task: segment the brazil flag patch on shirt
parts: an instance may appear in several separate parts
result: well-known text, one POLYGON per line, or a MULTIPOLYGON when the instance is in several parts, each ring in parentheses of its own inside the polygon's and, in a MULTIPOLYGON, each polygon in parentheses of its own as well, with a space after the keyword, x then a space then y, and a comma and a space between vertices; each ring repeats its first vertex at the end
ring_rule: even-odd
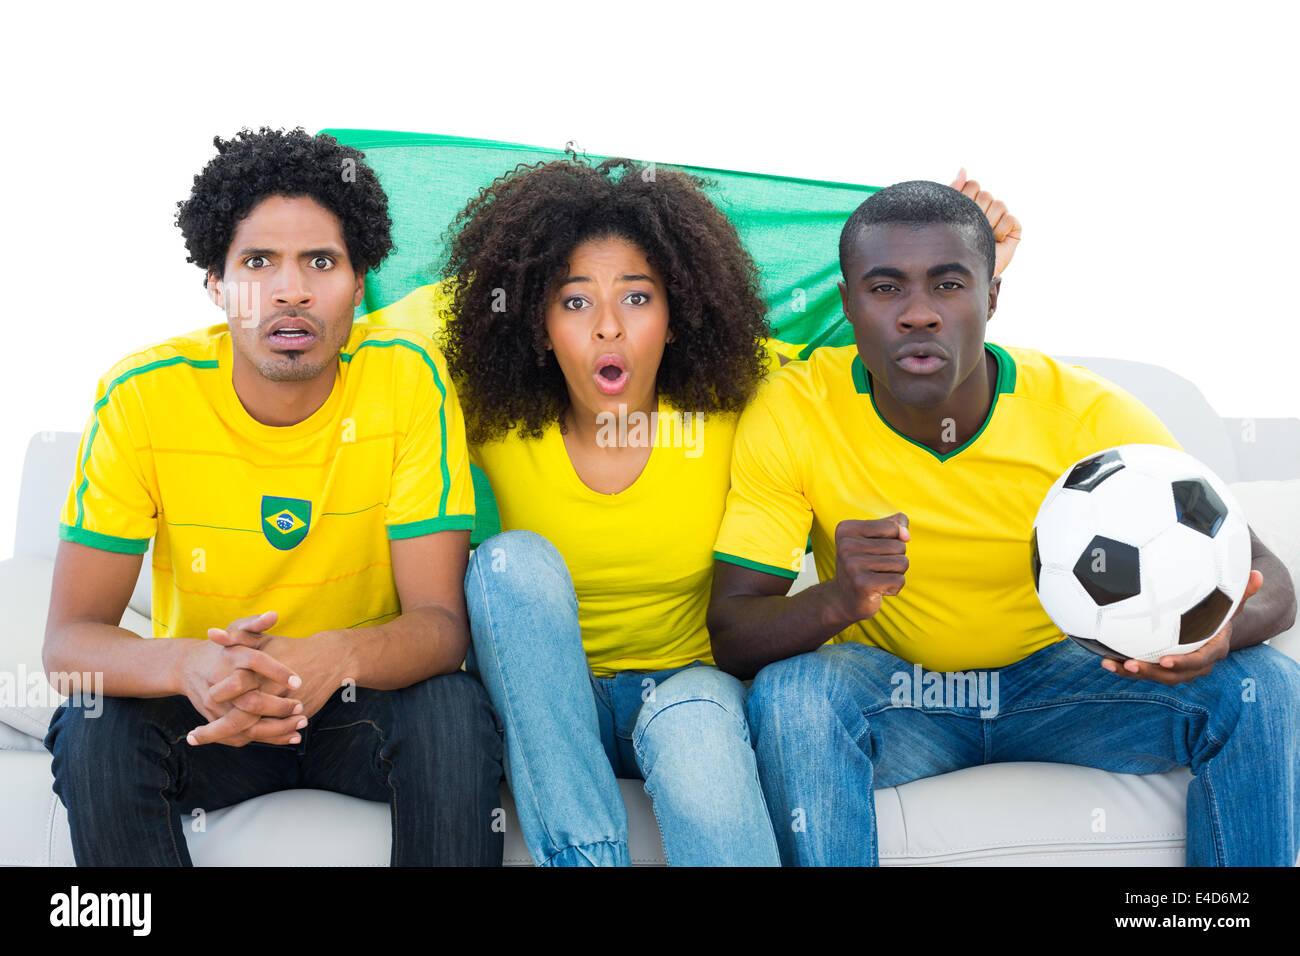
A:
POLYGON ((262 531, 271 545, 280 550, 291 550, 303 540, 309 529, 311 509, 311 503, 305 500, 268 496, 263 496, 261 509, 263 521, 262 531))

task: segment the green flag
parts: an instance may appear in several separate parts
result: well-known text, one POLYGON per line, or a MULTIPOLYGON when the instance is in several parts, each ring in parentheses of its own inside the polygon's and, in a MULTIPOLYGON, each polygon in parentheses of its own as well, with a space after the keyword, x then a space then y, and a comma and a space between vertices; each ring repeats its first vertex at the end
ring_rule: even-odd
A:
MULTIPOLYGON (((519 164, 535 164, 565 157, 564 151, 516 144, 431 134, 353 129, 326 129, 322 131, 363 152, 388 195, 395 248, 379 269, 367 275, 365 296, 356 317, 369 314, 371 323, 435 334, 435 318, 445 306, 438 273, 446 229, 471 196, 519 164)), ((876 187, 686 166, 675 166, 710 182, 705 191, 734 224, 759 270, 773 336, 768 342, 769 360, 805 358, 815 347, 848 345, 854 340, 843 316, 838 291, 838 239, 846 218, 876 187)), ((470 543, 475 546, 501 529, 495 501, 485 475, 473 467, 477 519, 470 543)), ((291 530, 277 547, 293 547, 305 536, 309 505, 300 531, 291 530)), ((654 175, 652 160, 642 163, 640 175, 654 175)), ((275 545, 274 530, 266 534, 275 545)))
MULTIPOLYGON (((713 183, 707 190, 712 200, 730 217, 759 269, 777 350, 789 357, 804 357, 818 345, 847 345, 854 340, 843 318, 838 291, 838 235, 848 215, 878 187, 817 181, 726 170, 678 166, 713 183)), ((438 280, 436 272, 446 228, 475 192, 520 163, 534 164, 564 157, 563 151, 516 144, 429 134, 328 128, 322 131, 362 151, 388 194, 396 248, 379 270, 367 276, 366 295, 357 315, 388 307, 438 280)), ((641 175, 653 175, 653 162, 645 162, 641 175)))

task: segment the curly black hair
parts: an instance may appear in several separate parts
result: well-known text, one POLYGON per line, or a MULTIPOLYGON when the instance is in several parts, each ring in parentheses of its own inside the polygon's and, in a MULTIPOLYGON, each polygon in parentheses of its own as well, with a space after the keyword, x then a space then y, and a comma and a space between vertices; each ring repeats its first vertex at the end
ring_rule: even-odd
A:
POLYGON ((468 438, 474 444, 498 438, 517 426, 524 437, 537 438, 550 423, 562 423, 571 400, 556 356, 545 348, 545 314, 553 284, 564 275, 570 255, 579 244, 592 239, 621 238, 635 244, 664 279, 674 340, 666 347, 657 375, 657 392, 678 409, 696 411, 741 411, 766 370, 761 339, 769 335, 757 269, 731 221, 703 194, 708 182, 679 170, 638 165, 627 159, 609 159, 595 166, 571 151, 566 159, 516 167, 480 191, 449 225, 444 276, 450 301, 442 346, 465 409, 468 438))
POLYGON ((326 134, 310 135, 300 128, 287 131, 263 127, 255 133, 245 129, 229 140, 213 137, 218 153, 196 177, 189 199, 177 203, 176 223, 182 231, 189 254, 187 260, 219 279, 223 276, 226 255, 236 227, 260 201, 270 196, 309 197, 338 216, 353 269, 360 274, 378 266, 393 248, 387 196, 361 153, 326 134))

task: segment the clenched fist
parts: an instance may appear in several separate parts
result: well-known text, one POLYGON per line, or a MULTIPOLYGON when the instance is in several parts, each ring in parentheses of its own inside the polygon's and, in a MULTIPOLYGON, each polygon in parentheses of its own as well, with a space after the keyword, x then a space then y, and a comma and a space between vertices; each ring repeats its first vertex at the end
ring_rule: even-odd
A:
POLYGON ((879 610, 884 597, 897 595, 903 587, 909 563, 906 554, 906 544, 910 539, 907 516, 900 512, 880 519, 841 521, 836 528, 836 573, 832 581, 837 602, 846 617, 858 621, 870 618, 879 610))

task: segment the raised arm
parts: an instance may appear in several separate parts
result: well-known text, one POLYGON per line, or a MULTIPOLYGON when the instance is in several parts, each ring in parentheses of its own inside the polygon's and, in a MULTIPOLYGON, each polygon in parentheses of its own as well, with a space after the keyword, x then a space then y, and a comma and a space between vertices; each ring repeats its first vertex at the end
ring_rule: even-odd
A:
POLYGON ((993 230, 995 242, 995 260, 994 277, 1001 276, 1012 260, 1021 238, 1022 227, 1018 219, 1009 212, 1005 203, 981 188, 978 182, 967 178, 964 167, 949 185, 977 203, 987 218, 993 230))

